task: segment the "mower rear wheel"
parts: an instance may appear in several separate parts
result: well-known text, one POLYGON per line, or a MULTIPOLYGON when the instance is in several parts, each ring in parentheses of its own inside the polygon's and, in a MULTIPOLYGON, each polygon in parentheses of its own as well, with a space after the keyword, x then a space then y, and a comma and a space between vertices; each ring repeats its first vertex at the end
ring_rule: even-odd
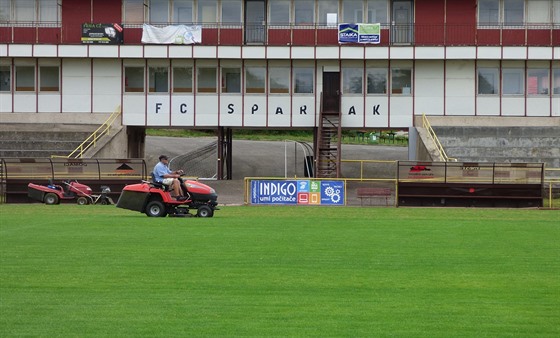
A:
POLYGON ((200 206, 197 210, 197 216, 200 217, 213 217, 213 212, 212 208, 206 205, 202 205, 204 206, 200 206))
POLYGON ((77 198, 77 204, 80 205, 87 205, 88 203, 88 201, 86 197, 85 197, 82 196, 77 198))
POLYGON ((163 203, 159 201, 151 201, 147 204, 145 212, 147 216, 152 217, 164 217, 167 215, 167 211, 163 203))
POLYGON ((47 193, 44 197, 44 203, 48 205, 52 205, 60 203, 59 202, 59 198, 56 194, 52 193, 47 193))

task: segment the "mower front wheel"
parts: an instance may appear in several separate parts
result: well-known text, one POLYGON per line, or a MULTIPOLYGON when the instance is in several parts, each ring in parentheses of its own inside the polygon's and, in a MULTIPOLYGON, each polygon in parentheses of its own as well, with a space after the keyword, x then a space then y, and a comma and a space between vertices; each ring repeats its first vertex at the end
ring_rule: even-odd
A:
POLYGON ((151 201, 147 204, 145 212, 147 216, 152 217, 164 217, 167 215, 167 211, 163 203, 159 201, 151 201))
POLYGON ((48 205, 52 205, 60 203, 59 202, 59 198, 56 194, 52 193, 47 193, 44 197, 44 203, 48 205))
POLYGON ((201 205, 197 210, 197 216, 200 217, 213 217, 213 212, 212 208, 206 205, 201 205))
POLYGON ((88 201, 86 197, 80 196, 82 197, 78 197, 77 202, 78 205, 87 205, 88 203, 88 201))

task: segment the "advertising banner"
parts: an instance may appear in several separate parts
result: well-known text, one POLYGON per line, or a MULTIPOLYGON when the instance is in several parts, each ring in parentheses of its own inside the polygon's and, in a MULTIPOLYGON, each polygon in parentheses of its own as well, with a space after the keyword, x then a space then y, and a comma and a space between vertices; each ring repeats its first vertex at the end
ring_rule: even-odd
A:
POLYGON ((117 45, 123 43, 123 28, 121 24, 114 23, 110 24, 98 23, 82 23, 82 29, 81 42, 84 44, 104 44, 117 45))
POLYGON ((293 205, 345 205, 345 188, 344 181, 303 180, 255 180, 251 182, 250 192, 251 196, 251 204, 270 204, 293 205))
POLYGON ((381 28, 380 24, 365 24, 361 23, 359 24, 339 24, 338 29, 338 37, 339 43, 364 43, 379 44, 380 42, 381 28))
POLYGON ((145 24, 143 26, 142 40, 141 38, 142 43, 149 44, 193 44, 202 42, 202 29, 200 25, 192 26, 180 25, 168 26, 161 28, 145 24))

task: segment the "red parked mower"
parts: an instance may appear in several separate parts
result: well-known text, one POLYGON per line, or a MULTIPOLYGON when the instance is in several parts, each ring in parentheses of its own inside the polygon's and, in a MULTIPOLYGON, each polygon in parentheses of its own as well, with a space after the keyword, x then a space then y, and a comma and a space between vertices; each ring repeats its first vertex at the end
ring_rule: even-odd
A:
POLYGON ((214 189, 198 181, 181 179, 181 184, 186 200, 177 200, 171 196, 170 192, 166 186, 160 183, 145 181, 140 182, 142 183, 128 185, 124 187, 118 200, 116 206, 120 208, 141 212, 150 217, 181 216, 192 216, 188 211, 195 208, 197 217, 212 217, 217 207, 217 195, 214 189), (186 190, 183 182, 188 186, 186 190))
POLYGON ((75 180, 71 181, 65 180, 62 185, 55 184, 49 181, 48 185, 40 185, 32 183, 28 183, 28 196, 32 199, 42 202, 49 205, 59 204, 61 200, 69 200, 76 199, 77 204, 81 205, 92 204, 100 204, 105 205, 110 204, 114 204, 113 200, 108 195, 110 188, 106 186, 101 186, 102 192, 98 195, 93 194, 90 187, 75 180))

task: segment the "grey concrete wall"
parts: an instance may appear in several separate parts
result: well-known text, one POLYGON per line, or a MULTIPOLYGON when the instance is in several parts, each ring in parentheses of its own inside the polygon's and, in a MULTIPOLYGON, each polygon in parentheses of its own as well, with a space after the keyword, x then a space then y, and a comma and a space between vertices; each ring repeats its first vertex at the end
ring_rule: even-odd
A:
POLYGON ((560 127, 553 126, 549 127, 516 126, 512 127, 453 127, 438 126, 433 128, 449 157, 456 157, 460 161, 489 162, 545 162, 547 167, 560 168, 560 127))

